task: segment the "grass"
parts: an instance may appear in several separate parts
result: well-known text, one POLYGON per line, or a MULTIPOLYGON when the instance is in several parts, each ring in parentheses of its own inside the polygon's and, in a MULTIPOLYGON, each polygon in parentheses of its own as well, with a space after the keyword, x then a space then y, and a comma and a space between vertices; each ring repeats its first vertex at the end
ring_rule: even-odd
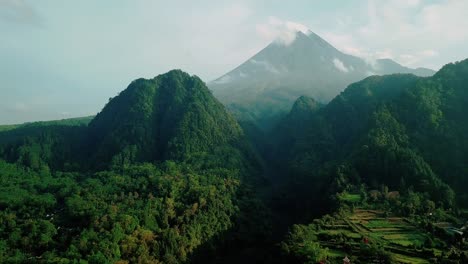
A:
POLYGON ((383 227, 381 228, 372 228, 372 232, 379 233, 399 233, 407 229, 403 227, 383 227))
POLYGON ((403 255, 395 253, 393 255, 396 260, 400 263, 417 264, 424 264, 431 263, 428 261, 420 258, 408 256, 407 255, 403 255))
POLYGON ((318 234, 326 234, 332 236, 336 236, 342 234, 346 237, 352 239, 360 239, 362 236, 359 234, 355 232, 345 229, 333 229, 329 230, 322 231, 318 234))
POLYGON ((398 245, 405 247, 409 247, 415 245, 415 243, 411 241, 407 240, 404 240, 395 239, 391 240, 391 242, 397 245, 398 245))
POLYGON ((401 234, 392 234, 384 235, 383 238, 388 241, 392 243, 406 247, 414 246, 419 246, 423 245, 426 239, 426 236, 418 233, 403 233, 401 234))
POLYGON ((333 258, 343 258, 343 256, 346 256, 346 253, 342 251, 334 249, 329 249, 328 253, 328 257, 333 258))
POLYGON ((357 203, 361 201, 361 196, 358 194, 351 194, 347 193, 343 195, 339 198, 343 201, 351 203, 357 203))
POLYGON ((365 226, 370 229, 374 229, 389 228, 400 228, 408 226, 402 222, 395 222, 387 220, 386 219, 382 220, 378 219, 380 220, 371 220, 366 223, 365 226))

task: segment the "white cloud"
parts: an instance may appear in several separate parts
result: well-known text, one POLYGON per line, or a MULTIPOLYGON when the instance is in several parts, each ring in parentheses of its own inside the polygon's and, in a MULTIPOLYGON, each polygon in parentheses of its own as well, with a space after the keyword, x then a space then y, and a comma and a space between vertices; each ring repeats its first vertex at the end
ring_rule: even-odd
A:
POLYGON ((368 0, 365 5, 356 8, 356 13, 352 15, 357 21, 348 20, 345 14, 337 13, 326 14, 330 17, 337 17, 337 23, 333 26, 322 26, 320 21, 315 21, 314 26, 322 28, 324 32, 318 32, 327 40, 343 52, 362 57, 371 62, 376 59, 385 57, 394 59, 407 66, 414 67, 423 66, 437 68, 450 61, 463 59, 460 44, 468 42, 468 20, 465 15, 468 8, 468 1, 460 0, 440 0, 431 2, 416 0, 390 0, 386 1, 376 0, 368 0))
POLYGON ((439 55, 437 51, 429 49, 425 50, 419 51, 414 54, 403 54, 399 55, 398 60, 402 63, 406 65, 416 65, 422 61, 426 59, 429 59, 435 57, 439 55))
MULTIPOLYGON (((306 31, 304 24, 312 27, 316 33, 344 52, 365 58, 370 65, 377 57, 390 56, 404 65, 414 67, 424 66, 436 69, 447 62, 463 59, 468 55, 468 21, 466 14, 468 0, 401 0, 343 1, 335 0, 328 4, 320 4, 316 1, 298 1, 293 5, 265 5, 265 1, 240 0, 236 1, 184 1, 183 9, 178 1, 137 1, 131 5, 116 3, 109 12, 101 12, 109 8, 90 1, 69 1, 58 8, 48 8, 48 1, 18 0, 0 0, 0 30, 2 38, 0 44, 0 68, 6 73, 2 77, 3 87, 12 87, 0 95, 0 123, 11 119, 14 101, 23 101, 26 105, 17 105, 16 110, 27 109, 19 120, 30 120, 32 114, 39 119, 49 118, 53 113, 58 119, 63 108, 53 102, 71 103, 95 98, 89 105, 78 110, 68 109, 74 114, 100 110, 108 97, 114 95, 126 86, 130 80, 140 77, 149 78, 174 68, 180 68, 209 81, 219 77, 247 60, 275 39, 280 43, 287 44, 293 41, 295 30, 306 31), (60 93, 57 100, 47 99, 47 106, 36 103, 29 98, 36 93, 31 87, 47 87, 47 94, 60 93), (30 30, 30 24, 42 24, 47 24, 47 30, 30 30), (72 101, 64 99, 67 93, 77 94, 72 101), (18 72, 35 74, 30 78, 22 78, 18 72), (268 15, 283 16, 279 20, 268 15), (102 87, 96 90, 84 87, 102 87), (126 63, 117 63, 116 58, 126 63)), ((277 71, 284 72, 282 67, 276 65, 277 71)))
POLYGON ((28 107, 25 103, 19 102, 16 103, 9 108, 15 112, 26 112, 28 111, 28 107))
POLYGON ((351 70, 347 68, 342 61, 336 58, 334 58, 333 61, 334 66, 339 70, 343 72, 347 73, 351 70))
POLYGON ((423 56, 430 57, 437 56, 438 54, 438 52, 434 50, 428 49, 426 50, 424 50, 419 53, 423 56))
POLYGON ((372 66, 376 64, 376 59, 379 59, 383 57, 391 57, 388 51, 386 53, 382 51, 371 51, 367 49, 365 45, 361 47, 352 35, 348 34, 338 34, 331 32, 325 32, 323 35, 324 39, 329 42, 344 53, 348 54, 364 59, 367 63, 372 66))
POLYGON ((221 8, 217 11, 216 17, 222 17, 226 19, 229 19, 229 23, 234 23, 232 24, 241 23, 244 21, 253 14, 253 12, 248 6, 238 3, 237 4, 227 5, 221 8))
POLYGON ((296 22, 290 21, 285 21, 272 16, 269 18, 267 23, 261 23, 256 25, 256 29, 257 33, 260 37, 269 41, 275 41, 280 44, 289 45, 295 40, 297 31, 300 31, 307 34, 309 30, 305 25, 296 22))
POLYGON ((42 26, 42 17, 37 13, 36 9, 25 0, 0 0, 0 19, 9 22, 24 24, 28 24, 36 26, 42 26))
POLYGON ((249 61, 253 64, 259 65, 265 68, 265 70, 266 70, 273 73, 278 74, 281 72, 277 69, 271 64, 267 61, 260 61, 253 59, 252 59, 249 61))
POLYGON ((376 75, 376 73, 371 71, 367 71, 366 74, 366 76, 369 76, 376 75))
POLYGON ((387 49, 383 50, 374 52, 373 56, 377 59, 392 59, 394 58, 393 51, 390 49, 387 49))

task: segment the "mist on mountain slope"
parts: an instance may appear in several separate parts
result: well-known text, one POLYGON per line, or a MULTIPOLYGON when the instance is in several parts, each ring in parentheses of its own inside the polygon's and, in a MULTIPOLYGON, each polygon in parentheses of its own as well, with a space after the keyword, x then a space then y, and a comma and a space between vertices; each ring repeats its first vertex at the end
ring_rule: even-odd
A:
POLYGON ((322 103, 328 102, 350 84, 372 75, 380 75, 396 73, 409 73, 424 77, 433 75, 435 71, 424 68, 411 69, 403 66, 390 59, 381 59, 371 62, 361 58, 343 53, 316 34, 309 30, 305 32, 297 31, 294 38, 287 41, 274 41, 247 61, 231 71, 207 84, 215 95, 239 120, 252 122, 262 128, 270 128, 283 116, 288 112, 296 99, 303 95, 311 97, 322 103))

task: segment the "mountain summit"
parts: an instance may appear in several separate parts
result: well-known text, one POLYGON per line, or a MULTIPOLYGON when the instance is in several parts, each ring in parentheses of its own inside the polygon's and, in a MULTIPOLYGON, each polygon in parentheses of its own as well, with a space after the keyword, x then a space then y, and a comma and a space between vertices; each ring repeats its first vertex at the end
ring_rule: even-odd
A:
POLYGON ((311 31, 304 33, 300 31, 296 33, 295 40, 288 45, 275 41, 270 44, 251 58, 230 72, 213 81, 209 85, 215 96, 232 110, 239 119, 253 121, 258 124, 263 125, 287 112, 298 97, 302 95, 310 96, 319 101, 325 103, 329 101, 348 85, 371 75, 379 75, 397 73, 410 73, 421 76, 429 76, 435 73, 431 70, 422 68, 412 69, 403 66, 389 59, 378 60, 371 64, 360 58, 350 55, 341 52, 319 36, 311 31))

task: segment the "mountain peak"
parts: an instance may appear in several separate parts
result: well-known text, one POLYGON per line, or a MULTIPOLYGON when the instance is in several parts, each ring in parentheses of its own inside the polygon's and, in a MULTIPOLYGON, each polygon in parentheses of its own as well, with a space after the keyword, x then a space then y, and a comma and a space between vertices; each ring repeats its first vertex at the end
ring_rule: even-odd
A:
POLYGON ((215 96, 231 108, 235 108, 249 118, 263 116, 262 120, 269 118, 273 119, 289 110, 299 96, 304 95, 310 96, 322 103, 328 102, 346 88, 349 84, 361 80, 370 75, 377 75, 399 73, 410 73, 421 76, 430 76, 433 72, 425 70, 416 70, 405 67, 389 59, 377 61, 376 65, 371 65, 361 58, 346 54, 340 51, 311 30, 296 30, 286 37, 292 37, 292 41, 283 43, 275 41, 238 67, 209 84, 215 96))
POLYGON ((316 38, 321 39, 323 39, 320 36, 311 30, 309 29, 308 31, 304 33, 307 36, 312 39, 316 38))
POLYGON ((309 45, 312 43, 319 43, 320 46, 325 47, 336 49, 334 47, 318 35, 309 29, 305 30, 298 30, 293 33, 287 34, 283 34, 276 39, 273 43, 274 44, 278 44, 281 46, 288 46, 293 45, 299 43, 309 43, 309 45))
POLYGON ((311 32, 310 30, 306 32, 300 31, 300 30, 295 33, 296 37, 296 39, 299 38, 308 38, 309 36, 308 32, 310 31, 311 32))

